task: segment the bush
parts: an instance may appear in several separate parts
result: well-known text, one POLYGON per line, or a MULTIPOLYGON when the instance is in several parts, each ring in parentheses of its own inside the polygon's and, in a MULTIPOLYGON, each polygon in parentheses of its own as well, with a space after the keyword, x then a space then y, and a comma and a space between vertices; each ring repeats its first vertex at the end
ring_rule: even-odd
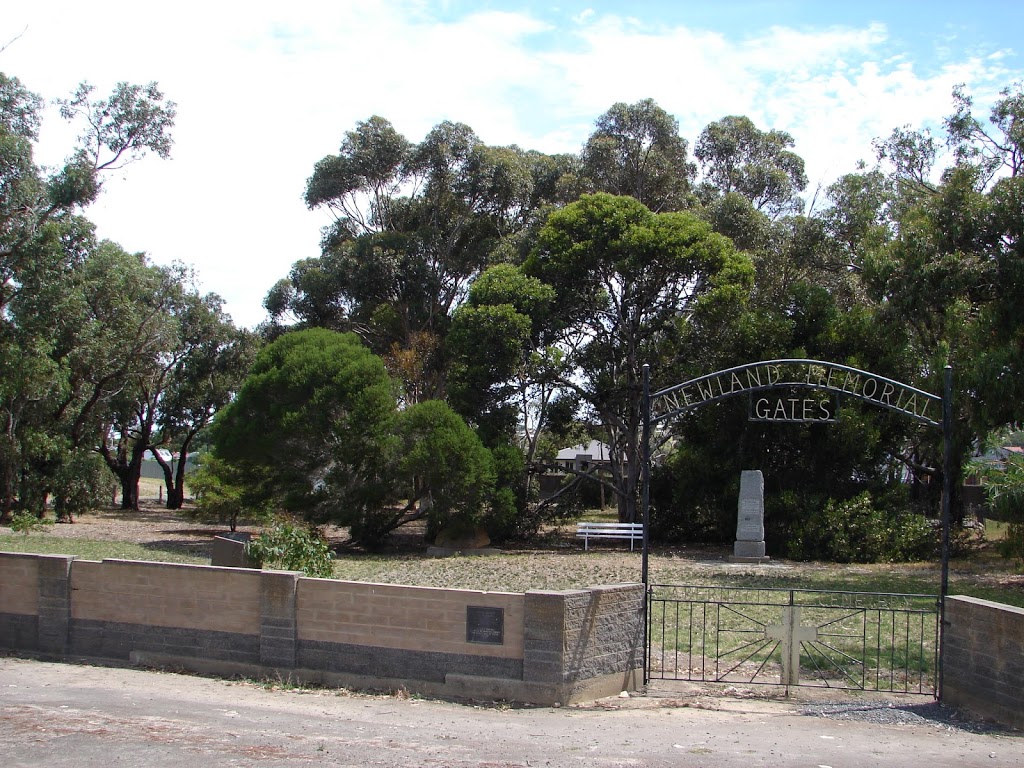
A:
POLYGON ((933 527, 924 517, 897 509, 886 509, 873 501, 870 493, 866 492, 846 501, 828 500, 822 510, 793 525, 787 551, 789 557, 800 560, 824 560, 842 563, 900 562, 926 559, 934 555, 935 543, 933 527))
POLYGON ((1024 523, 1010 523, 1003 539, 999 541, 997 548, 998 552, 1004 557, 1024 561, 1024 523))
POLYGON ((294 524, 280 519, 269 531, 265 531, 246 545, 246 554, 260 563, 284 570, 301 571, 310 577, 323 578, 333 578, 333 554, 321 532, 314 528, 294 524))
POLYGON ((52 490, 55 510, 60 521, 67 521, 73 516, 101 506, 109 502, 117 486, 117 482, 100 456, 93 451, 77 450, 66 455, 54 476, 52 490))
POLYGON ((53 525, 54 521, 26 511, 22 511, 14 514, 11 519, 10 524, 11 530, 26 535, 30 532, 38 530, 49 525, 53 525))
POLYGON ((652 539, 665 543, 699 542, 704 543, 723 543, 733 540, 736 526, 736 500, 738 492, 738 476, 735 483, 721 482, 716 484, 717 493, 694 494, 689 490, 698 482, 697 473, 705 467, 694 462, 687 463, 684 458, 686 452, 681 449, 674 454, 665 465, 655 466, 652 471, 650 495, 651 533, 652 539))
POLYGON ((266 500, 250 490, 250 486, 230 465, 211 454, 205 454, 200 458, 198 468, 189 475, 188 483, 196 497, 196 506, 180 510, 185 517, 199 522, 225 524, 234 532, 240 518, 266 524, 273 518, 266 500))

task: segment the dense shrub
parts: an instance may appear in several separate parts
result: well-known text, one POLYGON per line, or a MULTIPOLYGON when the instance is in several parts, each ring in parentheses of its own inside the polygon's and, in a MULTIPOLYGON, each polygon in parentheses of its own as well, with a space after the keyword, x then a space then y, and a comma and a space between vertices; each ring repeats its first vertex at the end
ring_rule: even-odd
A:
POLYGON ((110 501, 117 486, 116 481, 99 455, 92 451, 77 450, 67 454, 65 461, 61 463, 53 479, 53 495, 54 505, 58 520, 69 520, 72 516, 98 507, 110 501))
POLYGON ((650 491, 651 533, 652 539, 661 543, 699 542, 704 543, 723 543, 734 540, 735 534, 739 483, 738 476, 733 483, 723 477, 713 477, 714 470, 696 462, 685 463, 684 458, 686 451, 680 448, 665 465, 653 467, 650 491), (703 493, 695 494, 691 490, 696 484, 705 489, 703 493), (714 494, 710 489, 718 489, 714 494))
POLYGON ((189 475, 188 483, 196 498, 195 505, 180 510, 184 517, 204 523, 228 525, 232 532, 236 531, 239 519, 268 524, 273 516, 266 500, 251 492, 251 486, 239 477, 238 473, 231 466, 211 454, 204 454, 199 460, 197 468, 189 475))
POLYGON ((855 498, 844 501, 829 500, 821 511, 810 515, 792 526, 786 552, 787 556, 799 560, 822 560, 843 563, 862 563, 921 560, 933 557, 935 549, 934 527, 924 517, 875 503, 866 491, 855 498))
POLYGON ((269 530, 265 531, 246 545, 246 554, 254 560, 262 564, 285 570, 300 571, 311 577, 326 578, 333 578, 332 553, 326 540, 320 532, 314 528, 295 524, 286 520, 280 520, 269 530))
POLYGON ((482 523, 492 541, 499 542, 514 538, 527 538, 537 533, 526 514, 525 461, 521 450, 512 445, 504 444, 491 448, 496 479, 494 488, 490 495, 482 523))

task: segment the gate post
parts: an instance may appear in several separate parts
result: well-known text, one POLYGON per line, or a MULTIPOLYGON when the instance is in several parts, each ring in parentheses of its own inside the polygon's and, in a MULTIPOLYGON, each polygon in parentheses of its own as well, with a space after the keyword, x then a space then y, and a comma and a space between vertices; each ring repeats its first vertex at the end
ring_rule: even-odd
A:
POLYGON ((641 506, 643 530, 642 551, 642 582, 645 592, 642 615, 643 627, 643 685, 647 685, 649 681, 649 636, 650 632, 648 615, 650 599, 650 591, 648 581, 649 549, 649 512, 650 458, 650 433, 651 411, 650 382, 650 364, 644 364, 642 368, 642 438, 641 442, 642 466, 642 501, 641 506))
POLYGON ((943 665, 945 638, 945 607, 948 590, 948 580, 950 549, 950 524, 953 483, 952 471, 953 467, 953 397, 952 366, 946 365, 944 371, 944 385, 942 415, 943 442, 944 446, 943 473, 942 517, 941 578, 939 605, 939 640, 936 682, 936 699, 942 702, 943 665))

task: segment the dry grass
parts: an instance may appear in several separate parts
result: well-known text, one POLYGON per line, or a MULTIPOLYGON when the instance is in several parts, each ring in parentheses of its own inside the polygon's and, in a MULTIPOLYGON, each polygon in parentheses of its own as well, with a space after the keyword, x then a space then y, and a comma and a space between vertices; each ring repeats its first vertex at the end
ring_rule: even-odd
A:
MULTIPOLYGON (((641 552, 629 552, 628 544, 604 543, 584 552, 571 526, 549 530, 540 542, 505 548, 500 553, 487 556, 430 557, 422 538, 422 530, 410 529, 395 535, 392 548, 380 553, 367 553, 344 547, 345 531, 336 529, 326 531, 338 551, 335 566, 336 577, 347 580, 494 591, 521 592, 533 589, 563 589, 641 581, 641 552)), ((214 535, 227 529, 222 525, 204 525, 162 508, 152 493, 145 492, 141 511, 133 512, 110 507, 80 516, 74 524, 50 525, 26 535, 0 528, 0 550, 72 554, 89 559, 120 558, 208 564, 214 535)), ((939 590, 940 569, 938 563, 847 565, 777 561, 762 566, 728 564, 729 547, 655 547, 648 558, 650 583, 794 588, 880 592, 935 593, 939 590)), ((968 594, 1024 607, 1024 572, 1019 565, 1001 558, 987 547, 969 557, 952 562, 950 574, 951 594, 968 594)), ((239 530, 259 530, 247 525, 239 530)))

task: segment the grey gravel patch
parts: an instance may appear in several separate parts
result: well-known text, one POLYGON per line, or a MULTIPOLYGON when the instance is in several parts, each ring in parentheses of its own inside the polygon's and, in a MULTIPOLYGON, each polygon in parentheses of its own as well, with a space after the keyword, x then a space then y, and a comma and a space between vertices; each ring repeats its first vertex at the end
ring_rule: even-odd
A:
POLYGON ((803 707, 800 712, 804 715, 832 719, 890 725, 908 725, 932 727, 938 730, 955 732, 959 731, 979 734, 1009 731, 998 724, 967 719, 959 711, 936 702, 909 704, 890 702, 859 702, 855 703, 816 703, 803 707))

